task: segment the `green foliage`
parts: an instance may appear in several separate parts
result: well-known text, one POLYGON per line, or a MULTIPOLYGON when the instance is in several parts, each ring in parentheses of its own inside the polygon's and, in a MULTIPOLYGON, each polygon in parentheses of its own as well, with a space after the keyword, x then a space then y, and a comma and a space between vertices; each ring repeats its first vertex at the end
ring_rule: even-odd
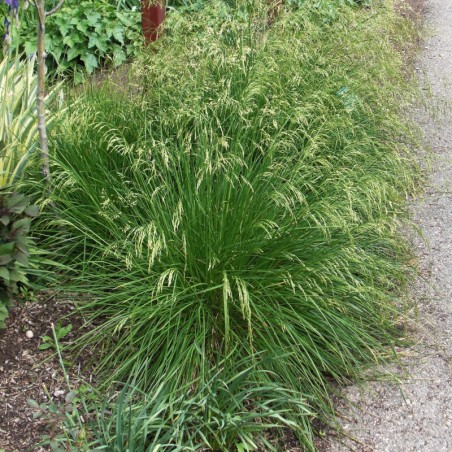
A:
MULTIPOLYGON (((359 5, 362 6, 369 6, 372 4, 372 0, 316 0, 311 2, 312 6, 320 9, 332 11, 333 10, 337 10, 345 6, 359 5)), ((167 0, 166 3, 170 10, 175 9, 183 11, 187 11, 200 10, 208 6, 213 2, 206 0, 167 0)), ((304 7, 308 0, 283 0, 283 7, 288 6, 291 8, 304 7)), ((222 3, 228 6, 238 7, 243 6, 246 4, 257 3, 252 0, 248 0, 247 2, 240 2, 236 0, 222 0, 222 3)), ((122 5, 122 0, 117 2, 122 5)), ((131 4, 135 0, 129 0, 131 4)), ((275 4, 278 0, 274 0, 275 4)))
MULTIPOLYGON (((55 334, 58 341, 65 338, 72 330, 73 326, 69 323, 68 325, 64 326, 59 321, 55 327, 55 334)), ((56 349, 56 344, 54 340, 51 336, 46 335, 42 337, 42 343, 38 346, 39 350, 46 350, 50 348, 56 349)))
POLYGON ((12 295, 18 293, 18 284, 28 284, 26 273, 29 266, 30 247, 32 242, 28 235, 32 219, 37 216, 38 210, 36 206, 32 206, 27 198, 22 195, 12 193, 2 190, 0 193, 0 328, 5 327, 4 322, 7 316, 7 305, 12 295))
POLYGON ((182 387, 175 393, 167 390, 164 383, 155 386, 154 392, 149 395, 140 391, 136 387, 126 386, 113 401, 103 404, 96 431, 101 445, 111 450, 121 451, 132 450, 139 452, 155 450, 166 446, 167 450, 197 450, 201 444, 210 450, 229 451, 232 445, 238 451, 256 450, 260 446, 270 451, 276 449, 267 439, 269 429, 285 427, 304 433, 309 415, 303 395, 289 390, 273 382, 263 385, 256 383, 261 372, 249 359, 247 368, 243 362, 221 363, 219 367, 212 369, 210 377, 194 390, 190 386, 182 387))
MULTIPOLYGON (((31 156, 38 152, 38 128, 36 111, 37 89, 37 78, 34 72, 35 58, 23 60, 6 56, 0 63, 0 229, 0 328, 4 327, 4 321, 8 314, 6 306, 12 295, 18 292, 18 283, 27 284, 26 274, 30 269, 29 260, 31 241, 27 236, 31 221, 37 214, 37 206, 31 206, 29 200, 22 195, 15 193, 14 187, 20 179, 31 156)), ((44 99, 49 106, 60 89, 61 85, 56 85, 44 99)), ((48 124, 52 123, 54 115, 48 114, 48 124)))
MULTIPOLYGON (((415 188, 416 168, 412 155, 413 134, 400 117, 410 94, 400 50, 412 41, 413 29, 385 3, 371 15, 352 7, 341 7, 334 16, 310 3, 283 16, 268 30, 266 13, 244 14, 214 1, 208 9, 187 18, 175 13, 169 19, 170 35, 158 41, 146 58, 136 64, 131 78, 141 82, 128 93, 110 86, 86 94, 75 107, 69 108, 51 142, 55 150, 53 198, 59 217, 50 216, 42 231, 72 269, 70 281, 65 273, 65 289, 76 297, 80 308, 96 326, 77 344, 102 350, 98 369, 104 385, 132 379, 134 385, 147 394, 159 394, 158 384, 164 381, 170 406, 179 400, 180 389, 189 387, 204 400, 216 363, 223 362, 226 375, 246 359, 255 359, 255 387, 287 388, 302 396, 304 411, 328 420, 333 411, 328 390, 330 380, 360 379, 366 367, 389 357, 388 347, 399 339, 398 323, 409 254, 403 234, 406 198, 415 188)), ((196 412, 200 400, 195 398, 181 430, 202 422, 215 432, 225 419, 215 417, 221 408, 209 397, 210 408, 196 412)), ((288 409, 285 415, 305 448, 314 449, 308 425, 301 426, 296 410, 288 409)), ((229 450, 244 441, 237 438, 243 427, 220 436, 214 446, 229 450)), ((193 441, 198 448, 215 441, 203 431, 193 441)), ((245 385, 248 403, 257 408, 262 399, 245 385)), ((285 404, 283 395, 274 391, 274 404, 285 404)), ((140 440, 138 432, 129 430, 128 440, 140 440)), ((172 420, 162 413, 163 425, 172 420)), ((226 397, 221 406, 233 406, 226 397)), ((239 419, 246 417, 239 408, 239 419)))
MULTIPOLYGON (((37 79, 34 70, 35 59, 22 61, 18 58, 6 57, 0 61, 0 180, 0 188, 9 186, 15 182, 22 172, 30 155, 38 150, 37 136, 37 118, 36 111, 37 89, 37 79)), ((58 92, 58 86, 51 92, 45 101, 50 102, 58 92)), ((50 123, 53 115, 50 115, 50 123)))
MULTIPOLYGON (((47 397, 48 403, 39 403, 31 398, 27 400, 28 404, 33 410, 33 418, 40 418, 42 421, 50 430, 49 434, 43 435, 41 445, 49 446, 50 450, 57 452, 71 451, 72 452, 88 452, 94 449, 89 446, 85 447, 86 441, 86 433, 83 426, 82 418, 79 413, 78 406, 81 402, 86 408, 86 401, 91 402, 98 399, 93 398, 91 387, 83 384, 77 389, 73 390, 66 370, 65 363, 62 357, 59 339, 63 331, 61 326, 56 327, 52 324, 52 340, 59 359, 68 391, 65 395, 64 404, 54 400, 44 384, 43 388, 47 397), (60 431, 64 426, 63 432, 60 431)), ((87 420, 90 415, 87 411, 87 420)))
MULTIPOLYGON (((9 187, 16 183, 22 174, 30 157, 38 152, 38 123, 36 111, 37 93, 37 77, 34 72, 35 58, 22 60, 19 56, 15 58, 9 56, 0 61, 0 96, 1 100, 0 107, 0 188, 9 187)), ((47 124, 51 127, 54 117, 53 112, 57 111, 59 106, 55 104, 55 98, 61 91, 61 83, 52 88, 45 98, 45 102, 48 107, 52 106, 53 110, 47 112, 47 124)))
POLYGON ((9 313, 8 314, 8 309, 5 303, 1 302, 0 303, 0 328, 4 328, 5 326, 5 322, 8 317, 9 313))
POLYGON ((240 362, 221 362, 211 370, 211 374, 207 381, 195 389, 193 385, 181 386, 175 393, 168 390, 164 381, 155 385, 152 393, 145 393, 132 384, 126 384, 120 390, 103 397, 88 385, 82 385, 79 389, 68 391, 64 403, 39 404, 32 400, 28 401, 34 412, 33 416, 43 420, 53 433, 44 437, 43 445, 50 445, 53 450, 87 451, 94 450, 130 451, 139 452, 159 450, 198 450, 200 443, 211 450, 226 451, 232 450, 226 445, 233 445, 236 451, 254 450, 258 447, 271 451, 277 450, 273 440, 268 434, 270 429, 285 427, 301 432, 306 429, 311 413, 307 411, 304 396, 275 383, 269 383, 264 386, 257 383, 258 377, 263 371, 256 368, 254 356, 240 362))
POLYGON ((50 402, 46 403, 39 403, 33 399, 26 400, 33 411, 33 418, 41 421, 49 429, 50 434, 42 435, 42 441, 40 445, 45 446, 49 446, 50 450, 57 452, 69 451, 78 452, 87 452, 94 449, 88 449, 84 447, 85 439, 83 430, 76 430, 75 426, 80 423, 79 415, 77 409, 77 405, 80 401, 78 394, 83 388, 79 391, 70 391, 65 395, 64 402, 53 401, 51 396, 45 387, 44 389, 50 402), (74 435, 70 437, 66 434, 60 432, 62 425, 66 426, 65 432, 74 435))
MULTIPOLYGON (((85 73, 91 73, 97 68, 109 63, 116 67, 121 64, 136 51, 141 48, 142 43, 141 28, 141 16, 138 8, 118 8, 116 4, 105 0, 98 0, 94 2, 90 0, 66 0, 62 9, 56 14, 47 18, 46 31, 46 38, 47 64, 55 75, 71 74, 79 81, 85 73)), ((37 12, 31 7, 26 11, 22 13, 21 27, 16 31, 20 34, 14 38, 13 45, 24 51, 27 55, 36 53, 36 45, 37 35, 35 31, 37 22, 37 12)))

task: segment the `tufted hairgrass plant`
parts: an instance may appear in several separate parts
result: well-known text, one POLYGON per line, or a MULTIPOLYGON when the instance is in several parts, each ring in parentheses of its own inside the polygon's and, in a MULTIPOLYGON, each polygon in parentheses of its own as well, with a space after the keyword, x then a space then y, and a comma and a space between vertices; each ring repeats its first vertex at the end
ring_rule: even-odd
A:
MULTIPOLYGON (((415 189, 417 173, 409 147, 416 137, 400 114, 409 103, 412 91, 401 50, 407 51, 415 33, 410 23, 395 14, 391 0, 368 11, 343 6, 332 16, 309 4, 282 15, 269 30, 258 16, 241 19, 215 2, 211 16, 172 17, 171 30, 133 70, 136 83, 129 91, 108 85, 88 91, 74 107, 69 107, 52 139, 55 154, 53 198, 59 217, 50 219, 42 232, 72 269, 63 288, 77 297, 79 307, 95 325, 78 345, 97 348, 99 360, 98 369, 105 385, 133 380, 140 390, 152 392, 157 381, 165 381, 170 392, 191 384, 195 391, 208 381, 212 366, 224 355, 236 363, 257 353, 255 385, 280 384, 303 395, 307 409, 326 421, 334 411, 329 396, 329 380, 361 379, 366 368, 387 358, 399 336, 400 307, 408 271, 409 250, 403 235, 406 197, 415 189)), ((314 448, 308 428, 297 434, 308 449, 314 448)))

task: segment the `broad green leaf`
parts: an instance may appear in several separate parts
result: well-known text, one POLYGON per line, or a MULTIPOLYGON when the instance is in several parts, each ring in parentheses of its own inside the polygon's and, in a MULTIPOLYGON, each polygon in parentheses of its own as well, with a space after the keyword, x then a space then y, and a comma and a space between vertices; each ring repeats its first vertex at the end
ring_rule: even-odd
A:
POLYGON ((53 347, 53 344, 51 343, 43 343, 38 346, 38 349, 44 351, 42 350, 46 350, 49 349, 53 347))
POLYGON ((5 285, 7 285, 7 287, 10 283, 10 271, 5 267, 0 267, 0 279, 1 277, 4 281, 5 285))
POLYGON ((98 24, 97 23, 101 21, 101 16, 99 13, 93 12, 92 11, 89 13, 85 13, 87 20, 88 25, 94 27, 98 24))
POLYGON ((24 267, 28 267, 29 263, 29 259, 27 255, 21 252, 17 252, 14 257, 16 262, 24 267))
POLYGON ((29 218, 23 218, 21 219, 16 221, 12 224, 11 229, 14 231, 19 229, 23 229, 24 231, 28 231, 30 227, 31 223, 31 219, 29 218))
POLYGON ((120 65, 127 59, 127 55, 126 54, 121 48, 117 48, 114 53, 113 56, 113 62, 115 66, 119 66, 120 65))
POLYGON ((95 55, 89 52, 86 52, 81 58, 84 63, 85 63, 85 67, 88 73, 93 73, 94 69, 98 67, 98 63, 97 59, 95 55))
POLYGON ((15 246, 16 245, 12 242, 8 243, 0 244, 0 256, 5 255, 10 255, 13 253, 15 246))
POLYGON ((124 28, 119 26, 115 27, 111 30, 111 32, 113 37, 122 44, 124 44, 124 28))
POLYGON ((29 205, 25 210, 25 214, 32 217, 37 217, 39 212, 39 207, 36 205, 29 205))
MULTIPOLYGON (((74 48, 70 48, 67 53, 67 61, 70 61, 81 56, 81 50, 77 47, 72 47, 74 48)), ((69 67, 68 65, 67 67, 69 67)))
POLYGON ((4 215, 0 217, 0 223, 1 223, 5 226, 7 226, 10 222, 10 216, 6 215, 4 215))
POLYGON ((32 399, 27 399, 27 404, 32 407, 35 408, 39 408, 39 403, 32 399))

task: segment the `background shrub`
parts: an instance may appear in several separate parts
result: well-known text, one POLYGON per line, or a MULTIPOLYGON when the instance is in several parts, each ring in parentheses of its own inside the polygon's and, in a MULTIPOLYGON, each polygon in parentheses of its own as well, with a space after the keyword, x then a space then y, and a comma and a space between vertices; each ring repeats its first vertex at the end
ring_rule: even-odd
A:
MULTIPOLYGON (((54 75, 72 74, 76 80, 81 80, 85 73, 92 73, 95 69, 108 64, 117 66, 121 64, 142 46, 141 17, 139 6, 126 2, 120 2, 105 0, 66 0, 62 9, 55 15, 49 17, 46 26, 46 50, 48 54, 47 64, 54 75)), ((37 35, 36 31, 37 15, 34 7, 30 6, 26 11, 20 11, 21 26, 13 32, 13 46, 28 55, 35 54, 37 35)), ((6 11, 6 4, 0 6, 6 11)))

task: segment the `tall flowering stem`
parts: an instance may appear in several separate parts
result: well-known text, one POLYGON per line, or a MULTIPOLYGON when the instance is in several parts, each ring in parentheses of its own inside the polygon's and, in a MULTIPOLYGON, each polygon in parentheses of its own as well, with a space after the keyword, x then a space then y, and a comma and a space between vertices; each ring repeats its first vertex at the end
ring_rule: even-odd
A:
POLYGON ((46 122, 46 116, 45 103, 46 89, 45 85, 46 69, 45 33, 46 17, 56 13, 63 5, 64 0, 61 0, 54 8, 47 12, 45 9, 45 0, 34 0, 35 5, 38 13, 38 28, 37 51, 38 77, 38 92, 37 103, 38 125, 39 139, 41 152, 42 172, 47 183, 50 187, 51 180, 50 163, 48 147, 48 140, 46 122))
POLYGON ((3 24, 4 24, 3 44, 5 54, 8 53, 11 45, 11 44, 10 23, 8 19, 5 16, 4 20, 3 24))
POLYGON ((17 14, 19 7, 19 0, 4 0, 4 1, 8 6, 9 4, 10 9, 13 13, 13 14, 17 15, 17 14))

